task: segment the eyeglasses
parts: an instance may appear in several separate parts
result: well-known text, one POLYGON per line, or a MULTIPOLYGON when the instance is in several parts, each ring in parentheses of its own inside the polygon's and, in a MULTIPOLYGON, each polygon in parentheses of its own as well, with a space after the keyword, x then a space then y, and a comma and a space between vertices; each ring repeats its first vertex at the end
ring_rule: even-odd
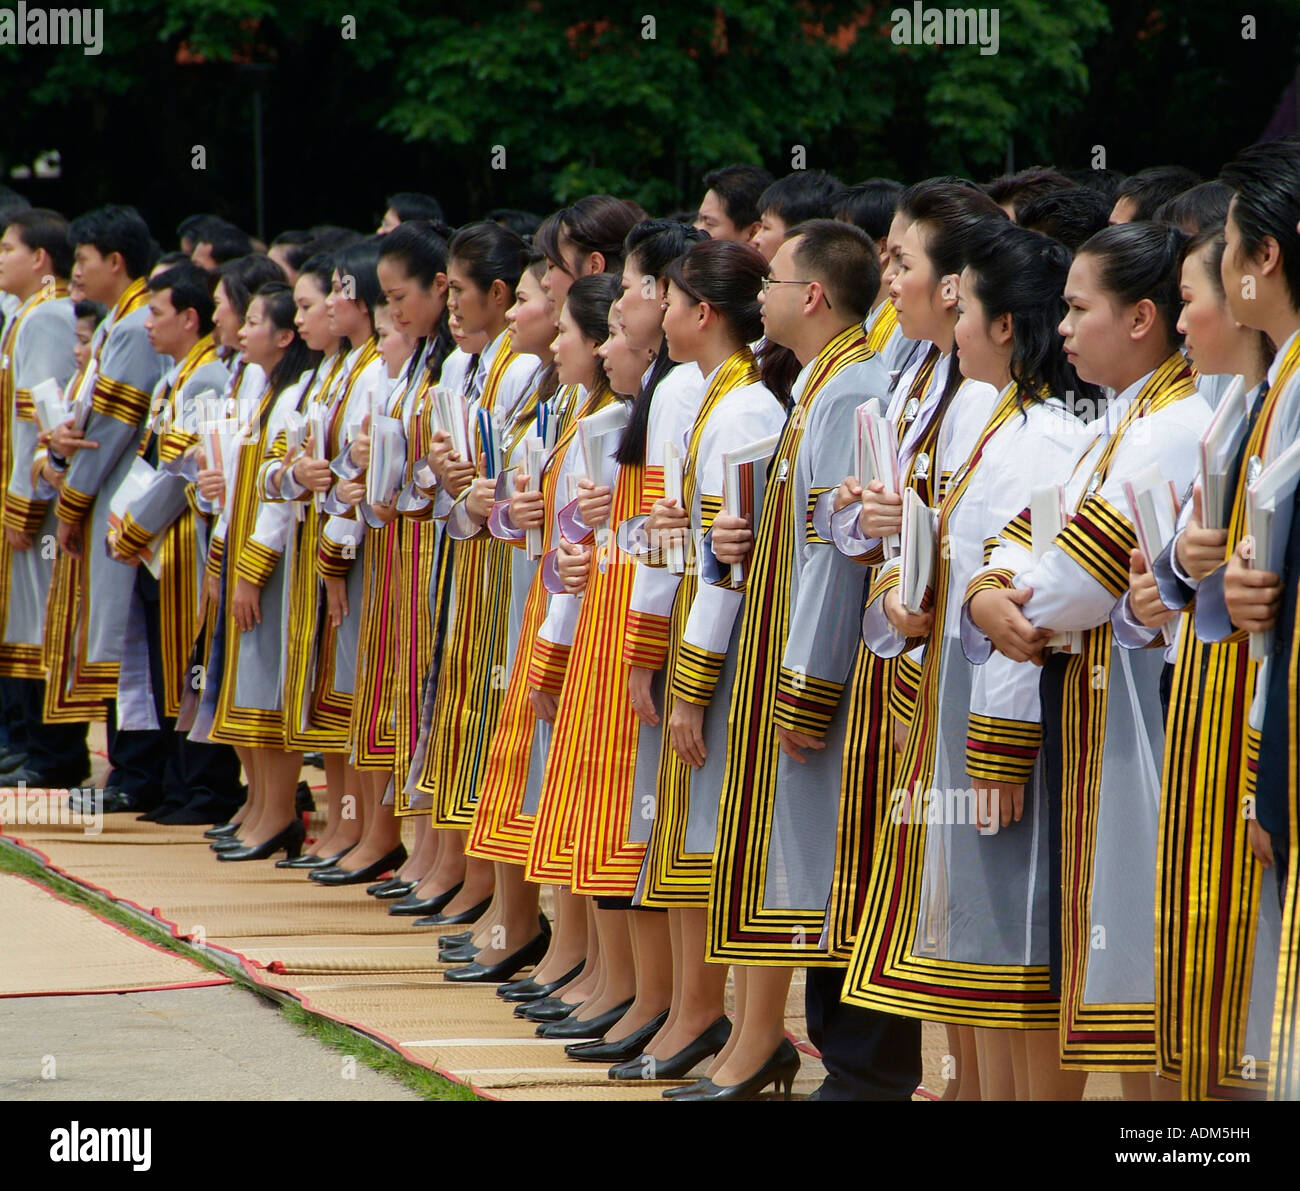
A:
MULTIPOLYGON (((774 285, 789 284, 807 285, 815 283, 810 280, 793 280, 775 279, 768 277, 763 277, 761 281, 762 292, 766 295, 774 285)), ((822 296, 825 301, 828 310, 832 309, 832 306, 823 287, 822 296)))

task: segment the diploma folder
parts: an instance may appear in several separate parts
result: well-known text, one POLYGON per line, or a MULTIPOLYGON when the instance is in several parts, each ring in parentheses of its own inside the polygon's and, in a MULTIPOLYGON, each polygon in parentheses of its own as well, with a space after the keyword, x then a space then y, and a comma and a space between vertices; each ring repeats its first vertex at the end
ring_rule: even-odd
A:
POLYGON ((899 598, 908 610, 915 613, 922 611, 926 590, 931 586, 937 549, 934 514, 913 488, 909 487, 903 492, 903 503, 901 537, 900 585, 899 598))
MULTIPOLYGON (((1173 537, 1177 526, 1178 510, 1177 496, 1172 484, 1165 479, 1158 466, 1152 464, 1123 484, 1135 527, 1138 544, 1150 571, 1155 560, 1173 537)), ((1168 621, 1161 629, 1164 642, 1170 646, 1174 641, 1174 629, 1168 621)))
POLYGON ((1226 529, 1233 495, 1226 490, 1229 473, 1247 433, 1249 422, 1249 410, 1243 378, 1237 375, 1233 380, 1215 411, 1200 441, 1199 460, 1203 529, 1226 529))
MULTIPOLYGON (((1292 530, 1292 515, 1296 488, 1300 480, 1300 440, 1296 440, 1265 468, 1247 489, 1246 532, 1252 545, 1250 566, 1282 575, 1289 536, 1292 530)), ((1264 633, 1250 633, 1250 658, 1262 662, 1271 654, 1274 630, 1264 633)))
MULTIPOLYGON (((873 480, 881 480, 886 493, 897 493, 899 489, 898 445, 896 431, 892 422, 882 414, 879 398, 871 398, 856 409, 856 444, 857 478, 864 491, 873 480)), ((882 541, 885 559, 897 557, 900 547, 899 535, 891 535, 882 541)))
MULTIPOLYGON (((1032 490, 1030 501, 1031 535, 1033 559, 1038 562, 1054 547, 1055 537, 1067 526, 1069 518, 1063 485, 1051 485, 1032 490)), ((1082 634, 1076 631, 1056 632, 1046 643, 1049 648, 1055 648, 1071 653, 1082 652, 1082 634)))
MULTIPOLYGON (((724 504, 728 513, 748 518, 756 538, 768 481, 769 464, 779 441, 780 435, 772 435, 723 454, 724 492, 724 504)), ((731 585, 737 589, 743 589, 746 583, 749 561, 748 556, 744 562, 731 564, 731 585)))
MULTIPOLYGON (((630 417, 630 405, 618 402, 579 420, 577 431, 586 476, 597 487, 613 487, 617 466, 614 456, 630 417)), ((598 546, 604 546, 609 540, 609 524, 595 527, 595 541, 598 546)))

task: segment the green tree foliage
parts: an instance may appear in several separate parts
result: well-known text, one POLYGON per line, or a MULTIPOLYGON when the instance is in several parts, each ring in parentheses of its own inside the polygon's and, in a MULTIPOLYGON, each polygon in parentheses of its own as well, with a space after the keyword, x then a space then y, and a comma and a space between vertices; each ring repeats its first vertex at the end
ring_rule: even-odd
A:
POLYGON ((826 168, 850 180, 881 173, 910 180, 938 172, 999 173, 1008 159, 1088 166, 1093 144, 1113 146, 1110 165, 1138 169, 1171 144, 1216 160, 1187 162, 1205 171, 1258 135, 1293 70, 1296 0, 1260 0, 1258 39, 1244 43, 1234 7, 1204 0, 1157 8, 1153 0, 1004 0, 998 6, 998 53, 982 54, 978 45, 897 44, 891 35, 897 5, 829 0, 650 0, 630 9, 561 0, 492 5, 473 0, 397 4, 376 0, 105 0, 103 54, 87 57, 76 47, 0 46, 0 164, 9 167, 53 147, 62 153, 65 176, 32 196, 74 210, 111 198, 132 198, 163 223, 204 208, 251 224, 253 93, 262 95, 269 229, 326 219, 366 226, 389 189, 424 189, 439 194, 454 221, 502 204, 544 211, 592 190, 615 191, 659 212, 695 203, 702 172, 727 161, 760 162, 779 175, 795 165, 826 168), (206 146, 207 171, 189 169, 193 145, 206 146))

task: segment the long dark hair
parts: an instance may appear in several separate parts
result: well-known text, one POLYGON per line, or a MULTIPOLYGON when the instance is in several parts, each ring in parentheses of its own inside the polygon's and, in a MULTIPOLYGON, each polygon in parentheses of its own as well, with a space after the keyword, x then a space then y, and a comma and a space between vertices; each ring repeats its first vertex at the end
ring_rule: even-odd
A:
POLYGON ((560 235, 565 234, 580 256, 599 251, 605 262, 604 271, 617 274, 622 270, 624 241, 634 224, 645 217, 645 212, 636 205, 607 194, 597 194, 584 197, 543 220, 534 237, 534 241, 547 258, 573 277, 573 261, 564 259, 559 243, 560 235))
MULTIPOLYGON (((536 397, 539 403, 549 401, 558 390, 558 373, 553 359, 544 369, 539 378, 536 397)), ((539 250, 534 248, 529 251, 525 272, 531 274, 539 284, 547 269, 547 261, 545 255, 539 250)))
POLYGON ((1008 223, 996 223, 990 219, 972 237, 965 263, 974 275, 974 292, 989 321, 1008 313, 1012 319, 1013 341, 1010 374, 1017 387, 1017 401, 1023 411, 1026 402, 1037 400, 1044 386, 1051 395, 1064 398, 1068 393, 1087 399, 1091 408, 1099 408, 1101 389, 1080 379, 1065 355, 1063 341, 1057 329, 1065 310, 1063 293, 1072 258, 1065 246, 1048 236, 1008 223))
POLYGON ((497 279, 505 284, 512 297, 528 260, 529 251, 526 242, 518 234, 499 224, 490 222, 481 222, 461 228, 451 240, 448 252, 449 260, 455 261, 465 272, 479 289, 486 293, 497 279))
POLYGON ((268 378, 268 388, 273 395, 277 395, 309 369, 314 368, 321 360, 321 354, 309 348, 299 335, 294 320, 296 310, 292 287, 281 281, 271 281, 260 286, 251 298, 261 299, 265 313, 277 331, 292 331, 293 338, 280 360, 272 370, 268 378))
MULTIPOLYGON (((608 336, 608 322, 610 305, 618 298, 620 292, 619 277, 608 273, 586 275, 577 279, 570 288, 564 304, 565 311, 584 337, 599 344, 604 342, 608 336)), ((604 372, 598 368, 598 386, 604 383, 604 372)))
POLYGON ((1221 171, 1220 177, 1234 192, 1234 202, 1230 215, 1240 233, 1240 246, 1244 257, 1253 256, 1260 248, 1265 236, 1272 236, 1278 242, 1282 255, 1282 268, 1293 309, 1300 309, 1300 187, 1300 139, 1285 138, 1253 145, 1243 151, 1221 171))
MULTIPOLYGON (((1190 237, 1183 245, 1179 265, 1180 279, 1182 268, 1187 259, 1202 249, 1206 249, 1202 265, 1222 305, 1226 303, 1227 297, 1222 278, 1221 267, 1226 248, 1224 225, 1220 224, 1204 228, 1190 237)), ((1253 328, 1251 333, 1257 336, 1259 357, 1265 370, 1269 367, 1276 352, 1276 346, 1265 332, 1253 328)))
MULTIPOLYGON (((448 243, 432 220, 406 220, 383 237, 378 258, 399 261, 405 274, 427 290, 432 289, 439 274, 445 274, 447 266, 448 243)), ((435 381, 440 377, 444 362, 456 346, 449 327, 449 313, 445 305, 432 337, 422 337, 415 347, 407 368, 407 379, 411 379, 423 360, 426 364, 431 379, 435 381)))
MULTIPOLYGON (((696 303, 707 302, 727 323, 735 337, 743 344, 751 343, 762 335, 761 307, 757 297, 763 280, 769 273, 767 261, 757 249, 747 244, 710 240, 693 245, 687 252, 669 264, 665 273, 666 278, 696 303)), ((783 405, 788 405, 789 391, 772 386, 781 378, 770 378, 767 360, 760 360, 760 372, 763 382, 783 405)))
MULTIPOLYGON (((957 183, 941 181, 919 183, 904 191, 899 207, 913 222, 924 226, 929 234, 924 239, 925 252, 937 277, 959 274, 966 261, 966 254, 982 223, 987 221, 997 226, 1010 222, 1001 207, 982 191, 957 183)), ((921 437, 937 432, 964 378, 953 359, 949 364, 943 389, 921 437)))
MULTIPOLYGON (((275 282, 285 283, 287 279, 282 269, 274 260, 262 254, 246 254, 220 265, 216 271, 218 282, 224 286, 229 300, 242 319, 246 312, 252 294, 268 283, 275 282)), ((330 292, 328 279, 325 285, 325 293, 330 292)))
POLYGON ((364 304, 371 330, 371 339, 375 337, 374 324, 375 310, 382 300, 382 291, 379 283, 376 269, 383 237, 372 235, 342 249, 334 258, 334 266, 342 281, 352 280, 352 298, 364 304))
POLYGON ((1178 227, 1147 222, 1135 222, 1109 226, 1089 238, 1079 249, 1078 256, 1091 255, 1097 258, 1100 266, 1100 284, 1122 305, 1132 305, 1145 299, 1153 303, 1162 322, 1170 353, 1182 343, 1177 327, 1181 306, 1179 268, 1183 247, 1188 238, 1178 227))

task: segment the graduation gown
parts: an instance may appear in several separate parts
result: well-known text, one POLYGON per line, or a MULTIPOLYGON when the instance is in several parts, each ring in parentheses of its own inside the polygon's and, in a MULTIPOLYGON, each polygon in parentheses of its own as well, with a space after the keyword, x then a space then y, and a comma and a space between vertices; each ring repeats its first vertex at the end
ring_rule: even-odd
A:
MULTIPOLYGON (((1197 464, 1199 438, 1210 417, 1181 353, 1174 353, 1157 369, 1111 400, 1105 415, 1088 426, 1097 438, 1083 455, 1065 490, 1074 517, 1039 561, 1032 559, 1032 529, 1027 508, 1005 528, 988 561, 967 586, 966 600, 985 587, 1029 587, 1034 592, 1022 611, 1035 626, 1082 633, 1080 652, 1049 657, 1043 682, 1044 721, 1040 736, 1025 730, 1010 742, 1025 757, 1045 742, 1050 819, 1055 812, 1060 830, 1059 877, 1059 962, 1053 956, 1054 978, 1059 971, 1061 1060, 1063 1067, 1090 1070, 1149 1070, 1154 1068, 1154 914, 1160 763, 1165 738, 1158 689, 1163 659, 1159 650, 1116 650, 1109 617, 1128 587, 1129 556, 1136 540, 1123 482, 1154 462, 1180 492, 1190 484, 1197 464), (1058 689, 1061 706, 1053 712, 1045 703, 1058 689)), ((991 646, 963 609, 962 638, 967 656, 977 663, 989 660, 991 646)))
POLYGON ((39 435, 31 394, 32 387, 51 378, 64 390, 75 371, 75 314, 63 282, 36 292, 6 322, 0 342, 0 418, 7 430, 0 444, 0 471, 6 486, 0 500, 4 527, 33 537, 30 549, 13 550, 0 538, 0 676, 42 680, 45 674, 41 658, 46 604, 55 565, 57 522, 53 507, 55 494, 39 477, 47 452, 36 443, 39 435))
POLYGON ((143 278, 132 281, 96 332, 90 352, 95 367, 82 376, 81 388, 90 387, 91 406, 84 437, 99 444, 98 449, 78 450, 69 462, 54 511, 61 521, 82 528, 83 559, 62 558, 56 566, 47 612, 45 661, 50 671, 46 689, 46 720, 87 719, 85 711, 60 705, 70 698, 82 703, 115 698, 130 597, 135 581, 135 567, 109 557, 104 545, 107 536, 110 499, 134 462, 149 418, 151 395, 167 362, 151 347, 145 327, 148 291, 143 278))
MULTIPOLYGON (((654 761, 656 791, 652 830, 637 890, 637 904, 658 908, 707 907, 722 778, 726 761, 726 736, 743 590, 698 581, 698 547, 723 504, 724 453, 780 432, 786 411, 760 380, 751 352, 747 348, 728 359, 706 379, 706 390, 695 419, 682 444, 684 505, 691 517, 686 567, 661 635, 667 641, 661 722, 667 725, 674 699, 706 708, 703 731, 706 761, 698 771, 681 760, 665 731, 654 761)), ((638 561, 659 565, 649 556, 638 561)))
MULTIPOLYGON (((967 1025, 1055 1027, 1058 1007, 1049 987, 1049 924, 1044 793, 1032 756, 1005 746, 1038 723, 1038 669, 1031 662, 976 668, 964 657, 959 638, 961 605, 969 578, 983 563, 984 544, 1027 502, 1033 489, 1065 477, 1079 452, 1081 426, 1058 399, 1030 402, 1021 411, 1016 385, 1002 391, 987 422, 989 386, 966 381, 949 410, 938 450, 943 479, 936 494, 938 551, 934 572, 935 622, 923 655, 916 710, 883 807, 879 842, 843 998, 862 1007, 967 1025), (1026 784, 1024 817, 1006 828, 978 828, 975 811, 980 788, 988 781, 1026 784)), ((894 560, 881 566, 872 583, 863 620, 863 639, 880 656, 896 655, 907 644, 883 613, 883 596, 898 586, 899 564, 894 560)))
MULTIPOLYGON (((868 396, 886 397, 890 379, 883 360, 869 348, 856 323, 833 338, 801 371, 794 387, 795 405, 772 460, 764 505, 755 531, 731 697, 727 751, 710 893, 707 955, 712 961, 803 966, 828 962, 817 948, 831 886, 847 702, 841 698, 855 655, 865 571, 836 551, 813 527, 813 512, 820 494, 837 486, 853 467, 855 409, 868 396), (822 738, 826 749, 808 752, 805 764, 793 764, 778 749, 776 726, 822 738)), ((730 569, 719 567, 706 544, 702 552, 702 579, 729 581, 730 569)))

